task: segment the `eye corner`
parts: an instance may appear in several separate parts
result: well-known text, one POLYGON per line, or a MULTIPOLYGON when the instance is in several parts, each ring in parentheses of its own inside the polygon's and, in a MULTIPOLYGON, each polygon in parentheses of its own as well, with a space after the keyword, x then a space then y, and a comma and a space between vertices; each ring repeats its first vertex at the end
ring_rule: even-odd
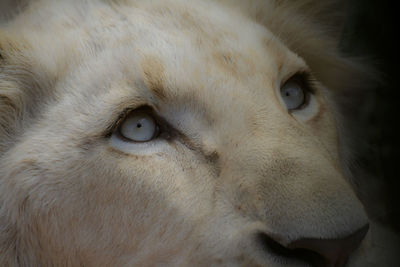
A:
POLYGON ((110 138, 114 133, 118 132, 118 130, 121 124, 124 120, 130 113, 131 112, 137 108, 129 107, 127 108, 125 108, 122 112, 121 111, 109 126, 108 126, 104 132, 103 136, 106 138, 110 138))

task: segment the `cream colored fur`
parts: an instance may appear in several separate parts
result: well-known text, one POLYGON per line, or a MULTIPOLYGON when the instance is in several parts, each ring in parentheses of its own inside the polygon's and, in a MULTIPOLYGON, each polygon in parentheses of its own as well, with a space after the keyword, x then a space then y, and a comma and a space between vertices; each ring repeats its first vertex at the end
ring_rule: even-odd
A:
POLYGON ((206 1, 161 0, 69 1, 36 0, 26 2, 20 13, 13 7, 3 8, 0 34, 0 266, 304 266, 304 262, 277 257, 264 250, 254 237, 259 231, 274 236, 283 246, 299 238, 342 238, 369 222, 371 227, 360 248, 351 255, 348 266, 396 266, 395 237, 368 217, 362 204, 357 197, 346 164, 346 150, 334 96, 364 86, 359 82, 367 71, 357 63, 340 55, 337 49, 340 15, 337 1, 302 0, 206 1), (122 152, 111 145, 108 132, 125 108, 134 109, 144 105, 150 106, 174 128, 182 134, 174 138, 135 145, 122 152), (317 88, 310 107, 291 113, 287 111, 279 97, 279 87, 284 80, 301 70, 308 70, 315 76, 317 88))

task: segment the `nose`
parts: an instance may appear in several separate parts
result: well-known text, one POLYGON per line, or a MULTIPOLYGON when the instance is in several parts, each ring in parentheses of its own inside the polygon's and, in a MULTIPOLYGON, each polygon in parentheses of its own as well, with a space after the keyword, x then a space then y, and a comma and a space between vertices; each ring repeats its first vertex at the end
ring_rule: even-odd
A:
POLYGON ((303 238, 293 241, 285 246, 281 245, 266 234, 261 234, 260 238, 264 247, 270 252, 286 258, 295 259, 308 262, 317 267, 341 267, 345 265, 351 253, 358 248, 368 231, 369 226, 368 224, 344 238, 331 239, 303 238))

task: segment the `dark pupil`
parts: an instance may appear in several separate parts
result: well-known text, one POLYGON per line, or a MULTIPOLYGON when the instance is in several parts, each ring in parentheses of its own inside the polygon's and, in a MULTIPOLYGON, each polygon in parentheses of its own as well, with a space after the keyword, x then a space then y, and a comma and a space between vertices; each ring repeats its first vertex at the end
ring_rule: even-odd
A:
POLYGON ((139 121, 137 124, 137 128, 141 128, 142 126, 142 125, 139 121))

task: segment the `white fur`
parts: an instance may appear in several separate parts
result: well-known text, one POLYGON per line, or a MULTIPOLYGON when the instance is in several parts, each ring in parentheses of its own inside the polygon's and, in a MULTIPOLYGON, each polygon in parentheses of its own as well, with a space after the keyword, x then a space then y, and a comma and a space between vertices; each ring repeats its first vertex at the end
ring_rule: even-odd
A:
MULTIPOLYGON (((64 1, 32 0, 17 16, 5 15, 0 28, 0 242, 0 265, 5 266, 150 266, 158 265, 303 266, 301 262, 279 258, 263 250, 254 237, 260 231, 276 237, 283 246, 299 238, 342 238, 370 222, 372 228, 358 250, 350 257, 349 266, 395 266, 394 243, 385 245, 387 232, 368 217, 352 186, 345 163, 343 137, 334 96, 359 88, 367 69, 355 61, 342 56, 337 49, 339 22, 338 1, 296 0, 213 1, 153 0, 109 0, 64 1), (109 131, 124 110, 145 106, 149 106, 173 128, 167 137, 148 143, 132 144, 110 137, 109 131), (316 80, 316 91, 307 108, 289 114, 279 96, 279 88, 287 78, 299 71, 310 71, 316 80)), ((10 8, 7 14, 17 13, 10 8)))

